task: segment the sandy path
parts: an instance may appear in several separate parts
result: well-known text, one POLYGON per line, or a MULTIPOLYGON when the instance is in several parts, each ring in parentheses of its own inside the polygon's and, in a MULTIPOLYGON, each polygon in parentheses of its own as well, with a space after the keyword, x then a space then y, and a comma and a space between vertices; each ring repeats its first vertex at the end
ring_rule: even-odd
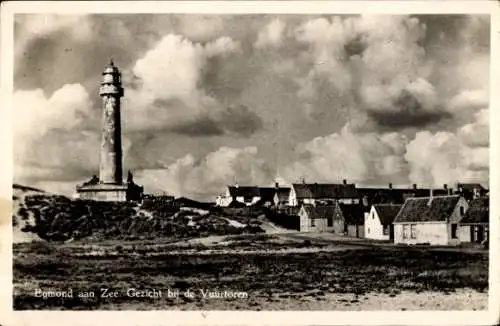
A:
POLYGON ((126 303, 115 305, 106 305, 100 309, 124 309, 133 310, 137 309, 156 310, 160 309, 165 310, 291 310, 313 311, 315 310, 346 311, 401 311, 424 310, 442 311, 459 310, 488 310, 488 294, 469 289, 460 289, 453 293, 447 294, 440 292, 424 292, 420 293, 410 292, 403 292, 395 296, 379 293, 373 293, 362 295, 329 293, 322 296, 291 296, 287 298, 274 296, 270 297, 264 294, 256 295, 249 294, 247 299, 204 299, 187 302, 179 298, 173 300, 167 305, 158 301, 148 304, 126 303))

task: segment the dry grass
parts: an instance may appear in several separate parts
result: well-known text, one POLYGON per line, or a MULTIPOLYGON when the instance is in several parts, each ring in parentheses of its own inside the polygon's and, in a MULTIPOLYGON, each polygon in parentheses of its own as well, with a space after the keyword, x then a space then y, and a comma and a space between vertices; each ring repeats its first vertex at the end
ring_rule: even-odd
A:
MULTIPOLYGON (((88 244, 74 243, 66 245, 57 245, 45 243, 22 244, 14 246, 14 309, 236 309, 263 310, 284 307, 286 302, 295 309, 346 309, 345 302, 339 300, 351 294, 360 298, 348 303, 353 310, 364 307, 360 297, 371 298, 371 309, 385 309, 383 299, 376 308, 377 295, 395 300, 406 293, 418 294, 435 293, 451 298, 466 290, 483 296, 488 286, 488 256, 484 253, 470 253, 458 251, 432 250, 428 248, 364 247, 343 250, 336 244, 336 252, 320 251, 318 246, 312 242, 275 243, 275 236, 262 236, 228 238, 233 245, 224 253, 208 255, 201 254, 207 247, 198 248, 200 252, 183 252, 181 247, 176 247, 177 253, 171 254, 168 240, 163 247, 134 244, 135 252, 129 244, 88 244), (174 289, 198 291, 202 289, 237 291, 248 292, 249 299, 204 299, 199 295, 194 298, 130 298, 125 295, 128 288, 165 290, 174 289), (33 296, 36 288, 73 289, 74 293, 93 290, 98 294, 101 287, 115 289, 123 294, 117 298, 54 298, 44 299, 33 296), (278 253, 284 245, 297 248, 307 246, 318 251, 314 252, 278 253), (252 248, 256 246, 265 247, 269 254, 241 253, 246 248, 252 248), (104 252, 99 256, 91 254, 97 247, 104 252), (156 252, 154 256, 148 255, 152 251, 156 252)), ((414 309, 420 309, 426 306, 416 300, 414 309)), ((410 309, 412 304, 406 303, 405 309, 410 309)))

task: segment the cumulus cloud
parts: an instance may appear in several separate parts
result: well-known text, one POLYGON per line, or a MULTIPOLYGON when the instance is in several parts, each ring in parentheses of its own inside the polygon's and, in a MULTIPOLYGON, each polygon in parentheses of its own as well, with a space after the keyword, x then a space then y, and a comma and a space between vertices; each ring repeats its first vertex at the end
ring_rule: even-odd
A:
POLYGON ((238 136, 249 136, 261 128, 262 128, 263 123, 261 118, 245 106, 240 105, 235 107, 229 107, 222 111, 218 111, 214 114, 201 116, 173 127, 172 131, 177 133, 195 136, 207 136, 228 134, 232 134, 238 136))
POLYGON ((489 170, 489 109, 484 109, 476 113, 474 122, 460 127, 455 133, 447 132, 432 133, 428 131, 423 131, 416 134, 415 138, 408 144, 405 156, 410 168, 410 179, 415 182, 422 182, 434 185, 459 181, 466 182, 476 182, 487 183, 489 170))
POLYGON ((373 16, 366 16, 342 18, 337 16, 329 20, 324 18, 309 21, 296 28, 296 40, 308 44, 311 55, 309 59, 310 68, 305 78, 299 79, 300 84, 299 97, 305 101, 304 108, 338 107, 354 107, 362 113, 367 114, 373 122, 386 129, 400 129, 411 125, 424 126, 438 122, 449 115, 443 108, 434 86, 429 80, 432 64, 426 57, 425 49, 421 46, 426 34, 426 25, 421 23, 417 18, 406 16, 373 16))
POLYGON ((92 109, 88 94, 81 84, 64 85, 48 98, 41 89, 30 91, 16 91, 13 98, 14 140, 14 178, 23 182, 31 183, 35 180, 72 180, 87 176, 98 165, 99 134, 87 128, 88 122, 95 118, 95 113, 92 109))
POLYGON ((427 131, 423 131, 418 133, 413 141, 408 144, 407 151, 405 157, 409 163, 411 171, 409 177, 412 182, 437 186, 447 183, 466 182, 485 182, 488 178, 488 149, 475 148, 471 148, 460 142, 454 134, 447 132, 440 132, 433 134, 427 131))
POLYGON ((27 53, 17 57, 15 83, 18 90, 16 108, 36 108, 34 117, 29 111, 16 111, 16 167, 31 167, 23 172, 31 180, 76 179, 95 173, 98 159, 100 109, 97 91, 99 74, 110 55, 123 71, 125 95, 122 101, 125 165, 136 169, 138 181, 164 189, 170 187, 178 193, 214 197, 209 192, 221 192, 217 177, 231 184, 231 177, 241 179, 240 184, 266 182, 277 176, 269 170, 277 170, 284 181, 291 182, 303 176, 316 181, 337 181, 343 178, 372 183, 444 183, 461 176, 465 179, 487 181, 489 69, 489 21, 487 16, 456 15, 452 16, 385 16, 226 15, 128 15, 65 17, 33 15, 16 18, 16 47, 27 53), (206 163, 206 159, 219 162, 232 172, 228 176, 206 163), (253 170, 234 169, 228 162, 236 162, 253 170), (60 159, 44 158, 43 147, 50 153, 60 159), (101 64, 81 58, 104 58, 101 64), (249 161, 241 162, 230 153, 236 153, 249 161), (245 152, 244 148, 255 148, 255 153, 245 152), (255 178, 242 179, 246 174, 255 178))
POLYGON ((286 24, 282 20, 278 19, 274 19, 260 31, 254 44, 254 48, 255 47, 259 49, 268 47, 279 47, 283 44, 283 40, 284 34, 286 28, 286 24))
POLYGON ((390 179, 395 182, 399 182, 405 178, 405 164, 403 157, 407 140, 405 136, 395 133, 386 133, 381 135, 373 133, 360 134, 352 132, 348 124, 340 132, 323 137, 316 138, 309 142, 300 144, 298 148, 298 159, 285 169, 284 179, 296 181, 303 177, 307 179, 325 182, 337 182, 345 178, 358 182, 375 182, 390 179))
POLYGON ((222 103, 208 94, 200 85, 204 73, 211 58, 228 56, 240 52, 240 44, 227 37, 222 37, 206 44, 194 43, 181 36, 171 34, 163 38, 157 45, 138 60, 132 70, 135 78, 127 102, 127 109, 125 113, 129 130, 143 130, 148 129, 172 131, 193 136, 208 136, 229 133, 247 136, 261 127, 262 123, 261 119, 247 107, 243 106, 229 107, 224 108, 222 103))
POLYGON ((273 182, 274 173, 264 160, 258 157, 258 152, 256 147, 250 146, 243 148, 236 148, 222 147, 216 151, 209 154, 202 159, 196 159, 193 155, 189 154, 162 169, 148 169, 140 171, 136 176, 150 189, 168 191, 176 195, 192 196, 192 198, 203 199, 211 198, 213 201, 215 196, 223 190, 225 186, 237 182, 241 184, 269 184, 273 182))
POLYGON ((90 111, 89 102, 89 96, 84 87, 78 84, 64 86, 55 92, 48 98, 41 89, 26 91, 15 91, 13 100, 15 109, 14 119, 15 125, 14 130, 16 134, 35 138, 42 135, 48 130, 55 128, 72 129, 88 116, 90 111), (33 128, 36 124, 39 128, 33 128))
POLYGON ((458 131, 458 136, 461 142, 471 147, 489 147, 489 109, 483 109, 475 114, 475 122, 467 124, 461 127, 458 131))
POLYGON ((91 25, 87 15, 67 15, 45 14, 16 14, 15 19, 16 27, 15 56, 22 55, 28 43, 37 38, 44 37, 52 33, 63 30, 67 33, 69 33, 77 40, 84 40, 89 39, 92 35, 91 25))

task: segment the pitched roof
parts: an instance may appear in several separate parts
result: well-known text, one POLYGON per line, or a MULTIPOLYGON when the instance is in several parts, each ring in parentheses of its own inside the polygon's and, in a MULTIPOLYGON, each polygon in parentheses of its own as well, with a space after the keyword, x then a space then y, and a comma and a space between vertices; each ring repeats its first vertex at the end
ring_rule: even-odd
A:
POLYGON ((256 197, 260 196, 260 191, 258 187, 254 186, 228 186, 229 192, 232 197, 256 197))
POLYGON ((262 201, 272 201, 276 192, 276 188, 272 187, 260 187, 259 189, 259 193, 262 201))
POLYGON ((382 225, 388 225, 392 224, 398 213, 403 205, 397 204, 375 204, 373 206, 377 212, 379 218, 382 225))
POLYGON ((335 205, 330 205, 326 206, 303 206, 307 214, 311 219, 324 218, 333 218, 335 209, 335 205))
POLYGON ((462 187, 464 190, 469 191, 473 191, 475 188, 481 190, 479 191, 484 191, 485 189, 481 184, 477 183, 460 183, 459 182, 458 187, 462 187))
POLYGON ((342 204, 338 203, 339 207, 342 212, 343 217, 346 224, 355 225, 363 225, 364 223, 364 211, 362 206, 358 204, 342 204))
POLYGON ((283 187, 281 187, 277 189, 275 193, 278 197, 279 202, 280 201, 284 201, 288 200, 291 189, 292 188, 283 187))
POLYGON ((354 184, 337 184, 316 183, 312 184, 293 184, 292 186, 295 190, 296 197, 299 199, 310 198, 318 199, 319 198, 357 198, 358 194, 356 188, 354 184))
POLYGON ((307 198, 312 198, 313 196, 312 192, 309 187, 308 184, 292 184, 292 188, 294 189, 296 198, 300 199, 307 198))
MULTIPOLYGON (((407 198, 418 197, 426 197, 430 195, 431 189, 419 188, 415 189, 411 188, 356 188, 361 198, 367 197, 369 207, 374 204, 386 204, 390 203, 395 204, 403 204, 407 198)), ((443 196, 448 195, 448 190, 444 189, 433 189, 433 196, 443 196)))
POLYGON ((471 201, 470 205, 463 218, 460 222, 461 224, 484 223, 489 223, 489 198, 478 198, 471 201))
POLYGON ((432 197, 410 198, 406 200, 394 221, 394 223, 401 222, 418 222, 439 221, 446 222, 455 208, 460 198, 457 194, 450 196, 436 196, 432 197))

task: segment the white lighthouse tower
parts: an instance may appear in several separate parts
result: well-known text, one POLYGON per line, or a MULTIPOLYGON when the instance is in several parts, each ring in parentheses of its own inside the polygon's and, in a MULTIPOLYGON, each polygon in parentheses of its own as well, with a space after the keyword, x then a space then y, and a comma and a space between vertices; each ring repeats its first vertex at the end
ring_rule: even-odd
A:
POLYGON ((83 199, 89 199, 105 201, 116 201, 137 200, 142 196, 143 188, 136 185, 133 181, 132 175, 129 171, 127 182, 123 183, 123 160, 121 136, 121 112, 120 99, 124 96, 124 92, 121 82, 121 73, 111 60, 109 64, 104 70, 99 91, 102 101, 102 132, 99 169, 99 177, 95 176, 89 181, 76 187, 77 197, 83 199))

